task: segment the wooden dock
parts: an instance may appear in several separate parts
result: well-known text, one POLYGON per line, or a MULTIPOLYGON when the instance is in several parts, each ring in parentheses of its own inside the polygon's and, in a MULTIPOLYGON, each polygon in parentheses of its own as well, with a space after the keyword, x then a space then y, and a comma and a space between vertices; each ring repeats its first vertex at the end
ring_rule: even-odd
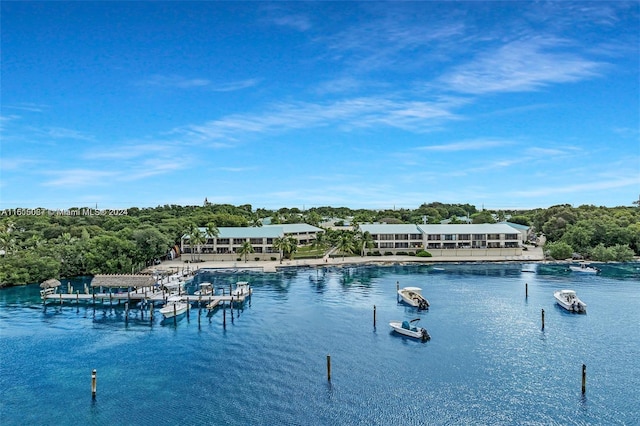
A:
POLYGON ((128 302, 139 302, 144 301, 148 304, 152 302, 157 302, 166 303, 168 298, 178 296, 181 300, 189 303, 206 304, 207 309, 211 310, 220 305, 236 303, 244 303, 247 298, 251 296, 252 290, 247 294, 234 296, 232 295, 201 295, 175 294, 159 291, 152 289, 136 289, 138 290, 128 292, 88 293, 81 293, 78 291, 75 293, 51 293, 42 296, 44 305, 48 302, 57 302, 61 304, 65 302, 73 303, 86 302, 92 303, 119 302, 123 301, 128 302))

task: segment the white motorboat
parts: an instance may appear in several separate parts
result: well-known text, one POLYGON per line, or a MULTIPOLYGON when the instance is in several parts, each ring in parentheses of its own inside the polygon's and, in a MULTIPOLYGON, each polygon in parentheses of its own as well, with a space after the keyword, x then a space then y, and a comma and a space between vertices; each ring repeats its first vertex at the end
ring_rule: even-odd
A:
POLYGON ((586 312, 587 305, 577 297, 575 290, 569 290, 565 289, 558 291, 554 292, 554 296, 558 304, 565 309, 572 312, 586 312))
POLYGON ((180 296, 172 296, 167 299, 167 303, 160 309, 160 313, 166 318, 171 318, 185 313, 189 308, 189 304, 183 301, 180 296))
POLYGON ((425 328, 415 325, 421 318, 417 318, 409 321, 405 320, 400 322, 401 321, 393 321, 389 323, 394 332, 410 337, 420 339, 423 341, 429 340, 430 336, 425 328))
POLYGON ((569 266, 570 270, 575 272, 592 273, 597 273, 601 271, 598 268, 591 266, 583 262, 578 266, 572 265, 569 266))
POLYGON ((422 295, 422 289, 418 287, 406 287, 398 290, 398 294, 401 298, 403 302, 411 306, 416 307, 419 309, 426 309, 429 307, 429 303, 427 299, 422 295))
POLYGON ((239 297, 252 295, 251 294, 251 289, 249 283, 245 281, 240 281, 236 283, 236 286, 234 290, 232 290, 231 295, 235 297, 239 297))
POLYGON ((214 294, 214 290, 212 284, 208 282, 203 282, 202 284, 201 282, 199 289, 194 292, 194 295, 199 296, 210 296, 214 294))

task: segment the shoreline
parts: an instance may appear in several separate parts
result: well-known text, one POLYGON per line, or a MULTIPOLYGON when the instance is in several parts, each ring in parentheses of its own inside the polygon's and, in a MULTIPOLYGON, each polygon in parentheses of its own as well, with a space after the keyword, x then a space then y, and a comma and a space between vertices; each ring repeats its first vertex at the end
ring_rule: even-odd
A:
POLYGON ((185 270, 196 271, 200 269, 233 269, 237 270, 248 269, 256 270, 260 269, 264 272, 275 272, 279 269, 298 267, 337 267, 369 265, 458 263, 541 263, 546 262, 541 248, 530 250, 526 254, 515 256, 452 256, 420 257, 404 255, 378 256, 365 256, 327 257, 308 259, 297 259, 277 261, 265 261, 245 260, 237 261, 225 260, 203 261, 199 262, 181 258, 162 262, 159 264, 142 269, 141 273, 150 273, 161 270, 185 270))

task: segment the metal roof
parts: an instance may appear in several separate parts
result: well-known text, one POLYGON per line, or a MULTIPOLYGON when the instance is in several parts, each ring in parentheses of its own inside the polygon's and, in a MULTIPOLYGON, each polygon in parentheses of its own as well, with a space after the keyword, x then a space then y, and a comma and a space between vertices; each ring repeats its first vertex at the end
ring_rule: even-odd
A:
POLYGON ((114 287, 118 288, 139 287, 144 287, 151 286, 155 283, 155 279, 150 275, 145 275, 139 274, 135 275, 119 274, 115 274, 111 275, 95 275, 91 282, 91 287, 114 287))
POLYGON ((415 224, 360 224, 359 227, 362 232, 368 232, 371 234, 420 234, 422 233, 415 224))
MULTIPOLYGON (((217 238, 275 238, 282 237, 286 234, 319 232, 323 231, 323 229, 304 223, 300 223, 296 224, 288 224, 264 225, 260 227, 218 227, 219 234, 217 238)), ((206 228, 203 227, 199 229, 202 234, 206 236, 206 228)), ((189 234, 184 234, 183 239, 189 239, 189 234)))
POLYGON ((360 229, 364 232, 368 231, 371 234, 433 234, 437 235, 448 234, 486 234, 490 233, 499 234, 512 234, 518 231, 511 226, 504 224, 424 224, 419 225, 411 224, 361 224, 360 229))

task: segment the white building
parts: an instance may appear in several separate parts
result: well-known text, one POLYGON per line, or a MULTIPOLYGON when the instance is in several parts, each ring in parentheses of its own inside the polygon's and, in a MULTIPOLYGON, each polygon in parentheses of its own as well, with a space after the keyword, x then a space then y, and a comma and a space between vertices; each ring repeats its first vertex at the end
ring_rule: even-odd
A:
MULTIPOLYGON (((200 260, 224 260, 235 259, 240 248, 247 240, 254 250, 250 258, 258 258, 262 260, 269 260, 280 252, 273 247, 274 240, 283 237, 295 237, 299 246, 311 244, 319 232, 325 232, 321 229, 307 224, 279 224, 277 225, 266 225, 259 227, 218 227, 219 236, 212 238, 206 238, 206 242, 200 245, 199 256, 200 260)), ((181 242, 181 250, 184 255, 192 252, 189 235, 183 235, 181 242)), ((199 228, 201 234, 206 237, 206 228, 199 228)))
POLYGON ((442 255, 450 256, 461 255, 520 255, 522 251, 522 234, 515 228, 505 224, 423 224, 419 225, 401 224, 362 224, 359 229, 372 235, 375 247, 370 251, 378 251, 382 253, 415 252, 419 250, 426 250, 435 256, 442 255))

